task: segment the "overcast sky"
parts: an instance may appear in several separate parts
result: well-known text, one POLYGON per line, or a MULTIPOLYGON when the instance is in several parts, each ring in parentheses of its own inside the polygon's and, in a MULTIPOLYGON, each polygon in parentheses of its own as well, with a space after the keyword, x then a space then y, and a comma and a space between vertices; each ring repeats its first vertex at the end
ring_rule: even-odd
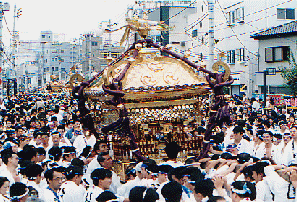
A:
MULTIPOLYGON (((55 33, 61 34, 61 37, 67 40, 80 37, 78 35, 91 31, 97 31, 101 21, 107 21, 111 18, 114 23, 124 19, 126 10, 128 5, 133 5, 135 1, 133 0, 86 0, 82 1, 74 0, 8 0, 10 7, 10 11, 6 11, 4 14, 10 31, 13 31, 13 20, 14 6, 22 9, 22 15, 16 20, 16 31, 19 31, 21 41, 22 40, 37 40, 41 31, 51 30, 55 33)), ((5 46, 9 46, 10 36, 5 22, 3 19, 3 39, 5 46)))

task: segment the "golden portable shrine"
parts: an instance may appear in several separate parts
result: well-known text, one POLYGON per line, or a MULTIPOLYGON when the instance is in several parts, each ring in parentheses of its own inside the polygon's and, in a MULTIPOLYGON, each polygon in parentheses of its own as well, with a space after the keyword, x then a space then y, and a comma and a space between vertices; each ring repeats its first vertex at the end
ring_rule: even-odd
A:
MULTIPOLYGON (((161 55, 157 48, 141 48, 138 57, 132 62, 130 67, 122 81, 122 89, 125 94, 122 98, 126 102, 122 103, 127 110, 131 128, 136 136, 136 141, 140 148, 141 153, 145 156, 155 156, 160 155, 160 148, 166 140, 170 138, 181 143, 186 151, 199 149, 201 142, 201 138, 197 137, 187 137, 186 125, 191 122, 198 124, 200 121, 200 104, 199 95, 203 95, 209 93, 209 88, 206 84, 206 80, 186 64, 181 61, 161 55)), ((95 128, 98 130, 103 126, 111 124, 119 119, 119 109, 121 106, 115 106, 109 103, 112 99, 112 95, 107 95, 101 86, 104 84, 109 86, 108 82, 116 78, 125 71, 125 67, 129 62, 131 56, 128 52, 121 60, 108 67, 102 74, 100 78, 92 83, 89 87, 85 89, 84 94, 93 107, 92 113, 95 118, 95 128)), ((115 156, 125 156, 129 154, 129 141, 125 141, 125 137, 121 137, 121 141, 113 141, 115 156)), ((113 134, 113 138, 118 137, 113 134)))
POLYGON ((212 129, 216 126, 228 121, 229 110, 221 87, 229 85, 233 82, 228 66, 220 60, 213 67, 223 66, 226 70, 221 73, 211 72, 190 62, 186 56, 181 56, 173 52, 167 47, 163 47, 146 38, 147 32, 152 27, 143 21, 135 21, 133 27, 130 20, 127 28, 140 32, 143 39, 136 42, 124 53, 118 58, 110 63, 107 68, 100 72, 90 80, 73 88, 73 96, 80 101, 78 105, 83 123, 100 138, 100 133, 107 134, 116 159, 132 158, 132 153, 140 160, 146 157, 157 159, 162 158, 163 154, 164 143, 170 141, 177 141, 183 148, 183 154, 199 154, 203 141, 203 137, 196 134, 190 134, 192 125, 199 125, 202 117, 200 109, 202 96, 209 95, 211 89, 214 94, 214 103, 211 109, 211 113, 203 147, 205 151, 209 146, 208 142, 212 129))

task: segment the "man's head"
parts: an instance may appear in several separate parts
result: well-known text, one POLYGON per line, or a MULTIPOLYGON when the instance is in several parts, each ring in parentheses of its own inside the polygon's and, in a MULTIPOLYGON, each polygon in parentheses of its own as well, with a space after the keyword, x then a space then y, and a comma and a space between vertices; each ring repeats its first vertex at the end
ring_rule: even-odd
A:
POLYGON ((263 177, 265 177, 264 168, 270 164, 267 162, 260 161, 256 163, 252 166, 252 170, 253 174, 252 176, 255 181, 258 182, 263 180, 263 177))
POLYGON ((11 201, 25 202, 26 201, 28 197, 28 193, 29 191, 26 185, 20 182, 15 182, 15 183, 11 185, 10 189, 10 193, 11 201))
POLYGON ((83 169, 81 167, 73 166, 69 166, 66 170, 66 178, 68 181, 72 181, 75 182, 76 185, 79 185, 81 182, 83 174, 83 169))
POLYGON ((102 152, 98 154, 97 159, 97 160, 101 166, 105 168, 110 170, 112 168, 113 162, 112 158, 110 157, 108 152, 102 152))
POLYGON ((243 130, 242 126, 235 126, 233 130, 233 133, 231 137, 235 140, 240 141, 242 138, 244 132, 244 128, 243 130))
POLYGON ((173 168, 172 166, 168 165, 162 165, 158 166, 158 180, 160 183, 164 182, 168 180, 168 174, 173 168))
POLYGON ((37 184, 39 184, 41 180, 41 175, 43 171, 43 169, 40 165, 32 163, 33 164, 29 164, 25 169, 25 174, 28 179, 34 181, 36 181, 37 184))
POLYGON ((50 169, 46 171, 44 175, 50 188, 56 192, 59 190, 65 178, 63 172, 65 171, 60 167, 56 167, 51 169, 50 169))
POLYGON ((10 166, 13 167, 17 168, 18 167, 18 163, 19 159, 16 153, 15 153, 10 149, 6 149, 1 152, 2 161, 6 164, 6 165, 10 167, 10 166))
POLYGON ((179 202, 181 201, 182 193, 183 192, 182 187, 178 182, 174 181, 170 181, 169 183, 165 184, 161 190, 161 194, 162 194, 166 201, 175 202, 179 202))
POLYGON ((59 146, 60 141, 61 137, 61 133, 57 132, 54 132, 51 134, 52 138, 53 146, 59 146))
POLYGON ((76 158, 76 152, 75 147, 71 146, 67 146, 62 148, 63 156, 63 160, 69 162, 73 161, 71 160, 75 158, 76 158))
POLYGON ((196 200, 197 201, 201 201, 203 198, 212 196, 213 194, 214 186, 214 182, 210 179, 204 179, 196 181, 195 186, 194 192, 194 196, 196 200))
POLYGON ((171 159, 176 159, 178 154, 181 150, 181 147, 175 142, 171 142, 167 144, 164 150, 165 150, 166 153, 168 158, 171 159))
POLYGON ((99 140, 101 141, 97 141, 94 146, 93 150, 96 151, 97 155, 98 154, 102 152, 108 152, 107 142, 103 140, 99 140))
POLYGON ((293 139, 296 140, 297 140, 297 126, 296 125, 292 125, 294 126, 291 126, 290 131, 290 133, 293 139))
POLYGON ((273 134, 269 131, 265 131, 267 132, 264 132, 262 138, 263 138, 263 142, 266 144, 268 144, 272 143, 273 134))
POLYGON ((103 189, 104 190, 108 190, 112 182, 112 172, 110 170, 103 168, 97 168, 99 169, 95 169, 91 174, 91 179, 93 180, 93 184, 103 189))

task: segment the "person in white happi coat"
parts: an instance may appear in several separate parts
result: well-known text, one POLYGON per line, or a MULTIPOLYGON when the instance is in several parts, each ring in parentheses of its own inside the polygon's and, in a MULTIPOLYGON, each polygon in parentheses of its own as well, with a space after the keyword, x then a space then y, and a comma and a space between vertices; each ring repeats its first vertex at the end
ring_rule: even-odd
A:
POLYGON ((249 141, 245 140, 243 137, 244 131, 242 127, 243 126, 235 126, 233 130, 233 134, 232 132, 231 137, 234 141, 234 145, 235 143, 238 153, 247 153, 251 155, 252 155, 253 151, 253 150, 252 146, 249 141))
POLYGON ((96 137, 91 133, 89 129, 83 126, 82 129, 82 135, 78 135, 74 141, 73 146, 76 148, 77 156, 81 156, 80 155, 83 151, 83 149, 87 146, 91 146, 93 148, 96 142, 96 137))
POLYGON ((264 171, 264 168, 270 164, 267 162, 262 162, 260 161, 253 165, 252 166, 252 170, 253 174, 252 176, 256 182, 256 201, 259 202, 272 202, 273 200, 273 196, 272 192, 269 187, 264 171))
POLYGON ((43 171, 43 169, 40 165, 36 164, 29 164, 25 169, 25 174, 28 179, 27 183, 26 184, 28 187, 31 186, 38 192, 38 196, 41 197, 43 194, 43 188, 40 182, 41 182, 42 178, 41 176, 43 171))
POLYGON ((97 160, 102 167, 111 171, 112 173, 112 182, 110 186, 109 190, 115 194, 117 194, 117 190, 122 186, 119 176, 113 171, 112 172, 113 161, 111 157, 110 157, 108 152, 102 152, 97 156, 97 160))
POLYGON ((112 182, 112 173, 110 170, 102 168, 98 168, 93 171, 91 175, 91 178, 93 182, 93 185, 90 186, 85 195, 85 201, 88 202, 96 202, 96 198, 103 192, 106 190, 109 190, 110 186, 112 182))
POLYGON ((292 138, 292 139, 287 145, 285 151, 284 149, 283 158, 287 161, 283 163, 285 164, 283 165, 289 166, 287 165, 293 164, 297 164, 297 126, 295 125, 293 125, 290 130, 290 134, 292 138))
POLYGON ((22 180, 22 175, 17 172, 19 171, 17 171, 19 159, 16 153, 12 152, 12 150, 10 149, 6 149, 1 152, 1 157, 4 164, 1 167, 1 176, 6 177, 7 177, 10 182, 10 184, 12 184, 16 182, 21 182, 22 180))
POLYGON ((83 173, 83 169, 79 167, 71 166, 66 169, 66 177, 67 181, 63 183, 61 187, 62 197, 64 202, 83 201, 84 201, 85 197, 86 191, 85 187, 81 184, 83 173))
POLYGON ((112 171, 112 183, 110 187, 110 191, 111 191, 115 194, 117 194, 117 190, 123 185, 120 183, 120 179, 118 175, 113 171, 112 170, 113 161, 108 152, 102 152, 98 154, 97 158, 93 160, 90 164, 92 164, 92 168, 88 167, 87 171, 85 175, 87 181, 91 186, 93 183, 94 182, 88 177, 88 173, 95 167, 96 164, 97 168, 104 168, 108 169, 112 171), (94 164, 91 163, 93 162, 94 164))
POLYGON ((60 189, 65 177, 62 172, 64 171, 59 167, 54 167, 54 168, 47 170, 44 175, 47 181, 48 185, 48 187, 47 188, 43 190, 43 196, 39 198, 45 202, 63 202, 62 195, 60 192, 60 189))
POLYGON ((61 166, 66 167, 70 166, 72 159, 76 158, 76 152, 75 147, 71 146, 65 146, 67 147, 63 147, 62 150, 62 159, 61 166))
POLYGON ((83 178, 86 179, 89 184, 92 185, 92 181, 90 177, 91 173, 97 168, 103 167, 99 164, 99 163, 97 159, 99 153, 100 154, 102 152, 108 152, 107 142, 103 140, 99 140, 101 141, 97 141, 94 146, 93 151, 95 151, 97 155, 91 161, 87 166, 87 168, 83 178))
POLYGON ((181 151, 181 146, 176 142, 169 142, 164 149, 168 158, 169 159, 165 162, 160 163, 159 165, 169 165, 173 167, 174 168, 182 166, 184 166, 184 164, 182 162, 178 161, 177 160, 178 153, 181 151))

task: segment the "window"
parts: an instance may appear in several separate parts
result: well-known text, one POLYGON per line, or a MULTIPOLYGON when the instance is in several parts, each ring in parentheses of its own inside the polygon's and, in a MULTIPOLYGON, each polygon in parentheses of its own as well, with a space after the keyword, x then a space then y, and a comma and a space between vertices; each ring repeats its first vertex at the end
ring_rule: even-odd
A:
POLYGON ((61 53, 64 53, 64 50, 61 50, 61 53))
POLYGON ((45 38, 45 35, 40 36, 43 38, 45 38))
POLYGON ((27 78, 27 83, 30 84, 31 84, 31 78, 27 78))
POLYGON ((240 23, 243 22, 244 22, 244 8, 242 7, 235 10, 236 16, 236 20, 235 18, 236 22, 240 23))
POLYGON ((291 8, 277 8, 277 19, 295 19, 295 9, 291 8))
POLYGON ((52 67, 52 72, 56 71, 55 70, 55 67, 52 67))
POLYGON ((233 25, 237 22, 238 23, 243 23, 244 21, 244 9, 245 8, 242 7, 238 8, 232 11, 228 12, 227 13, 227 25, 229 26, 233 25))
POLYGON ((265 62, 269 63, 270 62, 288 61, 290 56, 290 48, 287 46, 282 46, 278 47, 273 47, 265 48, 265 62))
POLYGON ((196 29, 192 31, 192 35, 193 39, 195 36, 196 38, 198 34, 198 30, 196 29))
POLYGON ((55 71, 59 71, 59 67, 55 67, 55 71))
POLYGON ((238 61, 245 61, 245 49, 243 48, 238 49, 236 50, 237 54, 236 52, 237 60, 238 61))
POLYGON ((227 63, 232 64, 236 63, 235 62, 235 50, 230 50, 228 51, 227 52, 227 63))
POLYGON ((200 27, 201 29, 203 25, 202 26, 202 21, 199 23, 200 27))
POLYGON ((98 46, 98 42, 94 42, 92 41, 91 45, 94 46, 98 46))
POLYGON ((227 13, 227 20, 228 22, 227 21, 228 25, 231 25, 235 23, 235 11, 231 11, 227 13))

